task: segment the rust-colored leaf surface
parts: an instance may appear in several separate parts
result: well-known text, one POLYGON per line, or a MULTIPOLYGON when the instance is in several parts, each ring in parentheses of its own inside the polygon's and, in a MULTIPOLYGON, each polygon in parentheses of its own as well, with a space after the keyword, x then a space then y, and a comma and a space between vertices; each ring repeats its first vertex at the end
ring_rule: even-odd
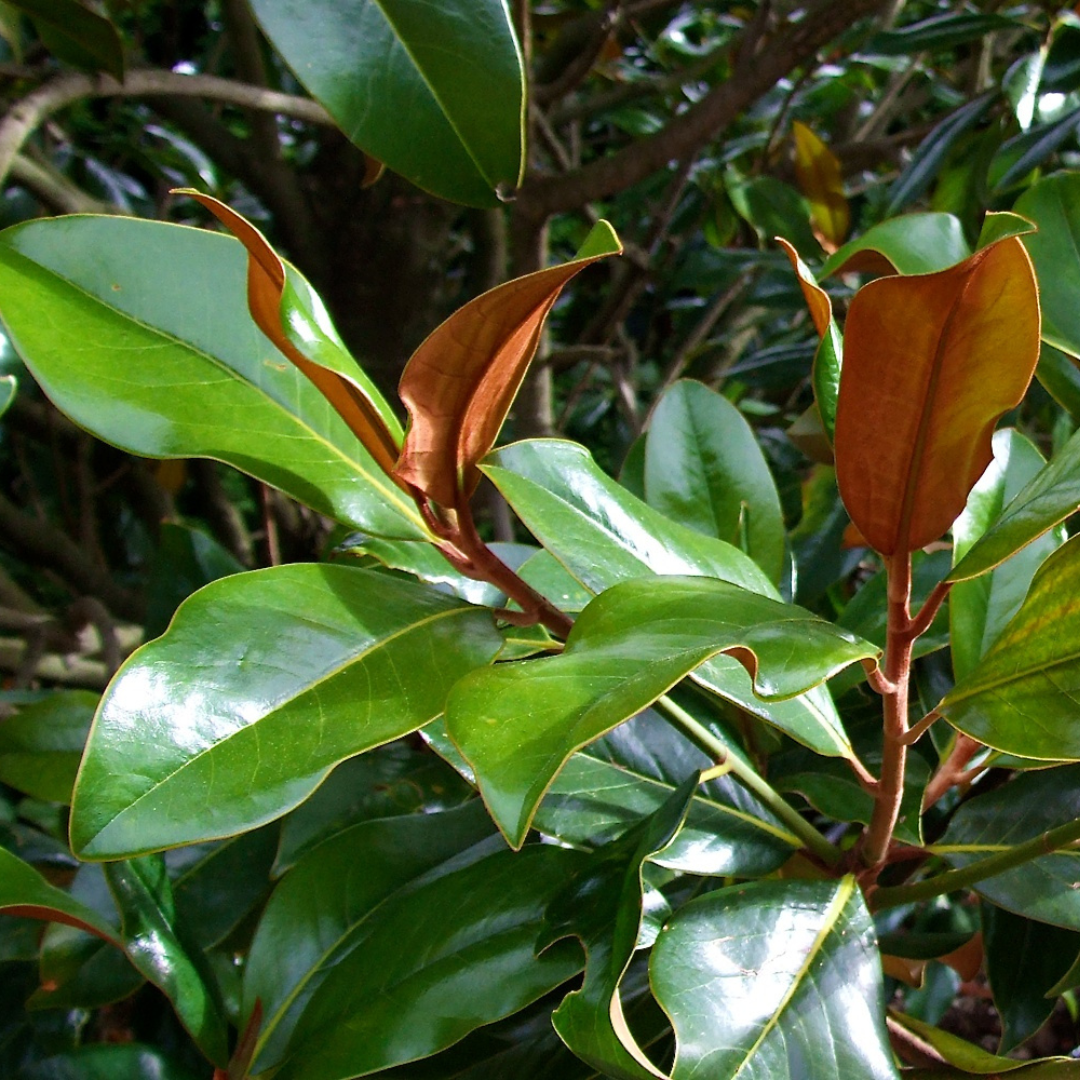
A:
POLYGON ((349 427, 382 470, 392 477, 399 451, 398 442, 377 409, 360 385, 343 373, 313 361, 302 353, 288 337, 283 325, 282 304, 287 279, 285 266, 261 233, 242 216, 212 197, 190 189, 180 189, 180 193, 188 195, 206 206, 246 248, 249 254, 247 288, 249 309, 254 322, 265 335, 320 391, 349 427))
POLYGON ((832 316, 831 300, 828 294, 816 281, 812 273, 803 261, 792 244, 782 237, 774 237, 784 251, 796 273, 814 325, 819 337, 823 337, 828 331, 832 316))
POLYGON ((439 326, 415 351, 404 372, 398 390, 411 418, 396 473, 397 478, 444 508, 456 508, 468 501, 480 479, 477 464, 493 446, 538 345, 544 321, 566 283, 587 266, 601 258, 621 251, 621 246, 608 223, 602 221, 592 230, 576 260, 507 282, 471 301, 439 326))
POLYGON ((795 169, 798 185, 811 204, 811 216, 815 232, 827 252, 833 252, 842 244, 850 226, 850 208, 843 189, 842 171, 839 160, 822 140, 806 125, 796 121, 793 125, 795 145, 795 169))
POLYGON ((867 285, 852 300, 845 329, 845 351, 835 431, 836 466, 840 493, 855 525, 873 548, 888 556, 921 548, 946 532, 964 506, 969 492, 992 458, 991 437, 997 418, 1021 401, 1038 360, 1040 321, 1036 280, 1023 244, 1015 236, 986 247, 959 264, 930 275, 884 277, 867 285))

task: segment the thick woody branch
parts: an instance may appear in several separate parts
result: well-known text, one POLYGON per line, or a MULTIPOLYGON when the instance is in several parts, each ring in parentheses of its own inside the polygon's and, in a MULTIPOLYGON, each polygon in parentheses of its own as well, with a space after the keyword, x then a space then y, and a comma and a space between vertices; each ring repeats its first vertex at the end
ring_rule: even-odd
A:
POLYGON ((541 219, 627 189, 675 160, 683 159, 712 140, 717 139, 736 118, 791 71, 811 60, 816 52, 860 18, 887 8, 886 0, 820 0, 808 9, 801 19, 761 46, 753 57, 743 56, 732 76, 650 138, 638 140, 617 153, 594 162, 575 173, 554 177, 543 177, 527 182, 517 197, 523 213, 541 219))

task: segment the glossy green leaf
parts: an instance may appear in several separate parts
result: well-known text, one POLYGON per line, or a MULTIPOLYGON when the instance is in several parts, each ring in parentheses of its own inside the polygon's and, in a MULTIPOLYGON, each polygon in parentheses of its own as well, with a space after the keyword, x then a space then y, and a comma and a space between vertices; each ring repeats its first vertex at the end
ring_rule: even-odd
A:
POLYGON ((22 706, 16 714, 0 720, 0 781, 36 798, 68 804, 92 718, 98 702, 98 695, 89 691, 54 691, 39 702, 22 706))
POLYGON ((39 871, 4 848, 0 846, 0 913, 63 923, 88 932, 119 946, 115 933, 98 913, 66 892, 48 883, 39 871))
POLYGON ((338 962, 306 1007, 276 1080, 345 1080, 429 1055, 456 1042, 475 1028, 512 1014, 572 977, 582 966, 581 949, 572 941, 561 942, 537 956, 535 950, 546 907, 587 858, 580 853, 549 845, 535 845, 519 853, 501 851, 421 885, 373 915, 361 945, 338 962))
POLYGON ((997 93, 985 93, 964 104, 944 120, 923 140, 898 178, 889 189, 886 215, 891 217, 920 196, 930 187, 963 137, 979 123, 995 101, 997 93))
POLYGON ((125 663, 103 700, 94 725, 75 792, 72 815, 72 845, 85 858, 107 858, 223 836, 263 824, 303 801, 338 762, 418 728, 441 712, 449 688, 464 673, 491 660, 502 644, 488 613, 422 586, 368 571, 324 564, 275 567, 213 582, 184 603, 165 636, 141 648, 125 663))
MULTIPOLYGON (((690 574, 719 578, 771 598, 779 598, 776 589, 755 563, 733 545, 706 537, 659 514, 603 474, 583 447, 560 440, 529 440, 500 449, 483 468, 533 534, 589 591, 599 592, 619 582, 649 574, 671 575, 690 574)), ((788 701, 762 703, 754 694, 745 670, 732 658, 719 657, 701 666, 694 674, 695 680, 747 711, 775 725, 826 754, 846 753, 846 740, 832 700, 824 686, 788 701)))
MULTIPOLYGON (((575 846, 594 846, 614 839, 657 810, 687 776, 713 763, 653 710, 645 711, 573 755, 554 779, 533 820, 536 829, 575 846)), ((761 877, 779 868, 801 844, 755 797, 727 774, 700 785, 677 837, 651 861, 670 869, 701 875, 761 877)), ((743 753, 734 734, 726 739, 732 754, 743 753)))
POLYGON ((1050 395, 1075 421, 1080 419, 1080 368, 1076 359, 1047 343, 1044 338, 1035 377, 1050 395))
POLYGON ((27 223, 0 233, 0 313, 14 346, 53 402, 78 423, 121 448, 152 457, 210 457, 227 462, 283 490, 325 514, 374 534, 416 539, 427 533, 411 500, 387 478, 319 391, 265 339, 245 310, 246 253, 238 241, 206 231, 120 217, 75 216, 27 223))
POLYGON ((1075 693, 1080 686, 1080 661, 1074 644, 1080 634, 1080 610, 1074 602, 1080 586, 1080 538, 1073 538, 1046 559, 1033 581, 1022 607, 978 663, 942 700, 937 709, 955 727, 984 744, 1021 757, 1055 761, 1080 759, 1080 726, 1077 722, 1075 693))
POLYGON ((1061 523, 1080 506, 1080 434, 1076 434, 1062 448, 1049 465, 1043 468, 1006 506, 998 518, 967 552, 950 573, 950 580, 962 581, 984 574, 1061 523))
POLYGON ((962 223, 954 215, 945 213, 918 213, 891 219, 872 227, 862 236, 847 243, 832 255, 822 267, 818 278, 823 279, 835 273, 860 272, 914 274, 932 273, 946 268, 968 257, 971 252, 964 235, 962 223))
POLYGON ((746 179, 729 176, 726 183, 727 192, 736 211, 756 232, 760 241, 764 243, 774 236, 785 236, 802 252, 820 251, 820 246, 811 226, 809 205, 793 186, 773 176, 764 175, 746 179))
MULTIPOLYGON (((1056 527, 1012 557, 991 573, 955 583, 949 595, 950 638, 954 676, 960 680, 971 671, 1021 605, 1036 571, 1047 556, 1065 541, 1064 529, 1056 527)), ((1013 428, 995 432, 993 442, 994 460, 972 490, 964 511, 952 525, 954 560, 959 561, 1000 515, 1002 510, 1045 465, 1044 458, 1034 444, 1013 428)))
POLYGON ((1039 166, 1073 136, 1080 125, 1080 107, 1051 122, 1039 125, 1018 135, 1002 144, 991 163, 988 178, 991 194, 1000 194, 1021 181, 1034 169, 1039 166))
POLYGON ((185 1067, 170 1059, 157 1048, 136 1043, 122 1044, 99 1044, 81 1046, 72 1051, 47 1057, 32 1063, 20 1073, 20 1080, 129 1080, 197 1080, 196 1076, 185 1067))
POLYGON ((866 45, 866 51, 891 56, 909 54, 925 50, 944 49, 978 39, 999 30, 1014 30, 1025 26, 1021 21, 996 14, 965 13, 933 16, 900 28, 876 34, 866 45))
MULTIPOLYGON (((799 694, 851 663, 876 658, 878 650, 806 612, 711 578, 650 578, 623 583, 601 594, 579 617, 561 656, 496 667, 463 679, 453 690, 446 707, 449 732, 475 772, 479 787, 492 815, 514 847, 522 844, 540 800, 570 755, 645 708, 706 659, 727 651, 752 674, 756 695, 779 698, 799 694)), ((848 752, 837 738, 836 754, 848 752)))
POLYGON ((505 0, 451 0, 435 5, 418 0, 319 0, 299 4, 286 0, 254 0, 252 7, 265 32, 308 91, 325 106, 343 132, 364 151, 425 190, 449 200, 480 206, 496 206, 496 189, 517 187, 523 167, 524 71, 509 12, 505 0))
POLYGON ((677 1047, 673 1080, 730 1080, 771 1080, 778 1077, 812 1077, 816 1080, 897 1080, 884 1023, 884 988, 873 927, 853 878, 832 882, 788 881, 759 882, 714 891, 680 908, 662 931, 653 951, 649 969, 654 993, 676 1027, 677 1047))
MULTIPOLYGON (((1019 1077, 1041 1076, 1037 1066, 1029 1075, 1028 1066, 1023 1062, 1001 1056, 990 1052, 964 1038, 918 1019, 890 1009, 890 1018, 901 1027, 913 1033, 923 1042, 934 1049, 944 1064, 934 1070, 934 1075, 946 1078, 959 1077, 988 1076, 993 1080, 997 1080, 1002 1073, 1015 1074, 1019 1077)), ((913 1069, 909 1075, 922 1077, 922 1073, 913 1069)), ((902 1075, 908 1076, 910 1071, 906 1070, 902 1075)), ((1069 1072, 1059 1076, 1072 1076, 1069 1072)), ((1059 1063, 1064 1059, 1056 1059, 1055 1064, 1059 1063)))
POLYGON ((14 375, 5 375, 0 377, 0 417, 4 414, 14 399, 17 391, 17 381, 14 375))
POLYGON ((471 859, 475 860, 490 851, 493 825, 477 800, 467 806, 443 813, 410 815, 363 822, 345 829, 308 852, 277 886, 259 922, 245 970, 242 1012, 247 1016, 259 1000, 264 1014, 256 1051, 259 1071, 277 1063, 302 1011, 342 957, 362 941, 373 914, 383 905, 393 906, 421 881, 432 881, 471 859))
POLYGON ((1049 177, 1032 186, 1016 202, 1014 210, 1035 223, 1039 231, 1024 237, 1024 242, 1035 266, 1039 281, 1043 339, 1071 356, 1080 356, 1080 316, 1076 303, 1076 283, 1080 278, 1080 174, 1073 172, 1049 177))
POLYGON ((58 58, 86 70, 106 72, 119 80, 123 80, 124 68, 123 46, 117 30, 109 20, 94 12, 77 0, 5 0, 9 5, 26 13, 32 19, 45 46, 58 58))
POLYGON ((1030 221, 1019 214, 1007 211, 990 211, 985 215, 976 246, 976 250, 990 246, 1000 240, 1013 236, 1026 236, 1036 232, 1036 226, 1030 221))
POLYGON ((673 840, 683 823, 700 776, 694 772, 656 811, 619 839, 600 849, 553 901, 547 912, 547 930, 542 940, 547 944, 569 935, 578 937, 586 950, 586 966, 583 986, 565 997, 551 1018, 555 1029, 573 1052, 612 1080, 654 1080, 666 1076, 648 1058, 629 1029, 623 1015, 620 986, 638 944, 642 925, 643 865, 673 840))
POLYGON ((125 951, 136 968, 168 996, 178 1017, 203 1052, 217 1065, 223 1065, 228 1057, 226 1025, 218 1004, 196 961, 188 952, 177 932, 175 906, 164 860, 160 854, 106 864, 105 872, 121 913, 125 951))
MULTIPOLYGON (((1080 766, 1068 766, 1060 768, 1025 772, 1002 787, 961 804, 944 834, 931 849, 955 866, 962 867, 1036 837, 1050 829, 1080 817, 1080 766)), ((1080 892, 1075 886, 1080 877, 1080 850, 1068 849, 1033 860, 1019 867, 976 883, 975 890, 991 903, 1027 918, 1080 932, 1080 892)))
POLYGON ((666 516, 697 531, 742 547, 775 583, 779 581, 784 557, 785 531, 779 496, 767 463, 750 426, 736 407, 703 384, 683 379, 667 390, 653 411, 646 448, 645 473, 646 502, 666 516))
POLYGON ((1036 1032, 1049 1017, 1056 1003, 1048 992, 1068 969, 1070 962, 1080 951, 1080 934, 1026 919, 994 906, 983 904, 982 921, 987 971, 995 1006, 1002 1021, 1000 1052, 1010 1051, 1036 1032))

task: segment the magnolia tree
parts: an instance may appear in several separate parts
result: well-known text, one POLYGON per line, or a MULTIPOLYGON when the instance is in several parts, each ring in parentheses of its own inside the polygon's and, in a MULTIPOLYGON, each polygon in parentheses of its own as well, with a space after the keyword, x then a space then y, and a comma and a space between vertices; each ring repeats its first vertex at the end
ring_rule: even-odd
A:
MULTIPOLYGON (((826 3, 798 12, 647 3, 579 14, 587 33, 560 70, 533 84, 528 126, 522 47, 536 23, 499 2, 295 5, 254 0, 258 26, 313 99, 215 87, 203 76, 121 66, 121 25, 77 5, 11 4, 34 18, 42 46, 116 76, 68 73, 28 94, 0 125, 10 165, 62 96, 167 94, 188 77, 202 94, 335 125, 364 152, 371 181, 384 166, 445 199, 480 207, 506 202, 520 273, 463 304, 414 349, 392 401, 349 352, 317 287, 236 207, 198 186, 174 190, 168 204, 206 229, 130 216, 82 214, 24 221, 0 232, 0 316, 24 371, 65 418, 116 448, 163 461, 208 458, 231 466, 335 525, 323 559, 247 569, 205 534, 173 524, 152 637, 124 659, 114 617, 140 614, 123 581, 69 605, 70 619, 96 627, 116 672, 103 691, 47 689, 43 659, 63 628, 39 614, 0 727, 0 772, 7 815, 0 862, 1 961, 13 973, 2 1054, 12 1075, 279 1078, 550 1076, 722 1080, 729 1077, 1080 1076, 1069 1042, 1041 1053, 1030 1039, 1080 982, 1080 725, 1080 553, 1066 526, 1080 503, 1080 437, 1069 438, 1080 350, 1080 172, 1032 173, 1073 138, 1080 98, 1075 19, 937 12, 896 27, 855 27, 886 103, 898 101, 917 67, 889 59, 971 46, 984 84, 1009 45, 1007 76, 948 113, 867 211, 855 240, 841 162, 806 122, 794 127, 794 182, 728 173, 727 198, 748 225, 793 224, 728 260, 722 215, 712 213, 708 251, 733 275, 657 373, 642 362, 613 391, 656 392, 616 482, 578 442, 545 436, 500 442, 506 423, 549 422, 555 351, 543 343, 549 314, 569 329, 601 267, 619 265, 598 323, 627 336, 662 251, 621 241, 593 206, 591 230, 552 217, 668 170, 671 219, 710 137, 799 66, 813 83, 815 52, 881 3, 826 3), (559 176, 522 166, 526 128, 556 152, 575 88, 606 63, 656 82, 617 28, 628 17, 643 40, 658 10, 668 37, 709 58, 693 103, 641 141, 566 160, 559 176), (798 386, 782 407, 730 356, 725 394, 685 375, 734 301, 732 288, 752 299, 729 331, 767 320, 770 289, 798 297, 800 310, 761 352, 803 327, 798 386), (1001 1026, 989 1047, 961 1039, 942 1014, 957 994, 992 998, 1001 1026), (501 542, 478 507, 488 482, 521 525, 501 542), (991 213, 942 210, 960 183, 980 186, 991 213), (570 260, 542 260, 543 236, 581 240, 570 260), (795 528, 777 475, 798 476, 795 528), (894 214, 932 187, 937 211, 894 214)), ((603 347, 583 334, 586 398, 603 347)), ((42 401, 19 406, 9 377, 4 402, 24 424, 42 401)), ((767 119, 766 151, 786 122, 783 110, 767 119)))

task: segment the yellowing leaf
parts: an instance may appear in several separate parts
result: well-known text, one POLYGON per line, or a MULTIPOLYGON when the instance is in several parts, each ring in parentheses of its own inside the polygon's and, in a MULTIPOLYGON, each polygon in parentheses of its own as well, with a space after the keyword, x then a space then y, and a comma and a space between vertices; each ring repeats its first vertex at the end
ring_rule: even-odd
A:
POLYGON ((601 222, 592 230, 576 260, 507 282, 474 299, 443 322, 415 351, 404 372, 398 389, 411 418, 395 477, 441 506, 454 509, 467 502, 480 479, 477 464, 491 449, 538 345, 544 321, 566 283, 587 265, 623 249, 609 224, 601 222))
POLYGON ((811 215, 816 234, 826 251, 834 252, 843 241, 850 226, 850 211, 843 189, 843 179, 839 160, 826 145, 809 127, 797 121, 793 125, 795 144, 795 169, 798 185, 811 204, 811 215))
POLYGON ((283 303, 288 285, 286 267, 257 228, 226 205, 211 197, 190 189, 181 189, 181 193, 188 195, 204 205, 241 241, 248 252, 248 305, 253 320, 267 337, 318 389, 344 420, 382 470, 392 477, 399 450, 398 439, 358 379, 308 358, 296 347, 286 330, 283 303))
POLYGON ((868 284, 852 300, 845 329, 845 349, 835 432, 837 475, 841 496, 856 528, 883 555, 911 552, 942 536, 964 507, 969 492, 992 458, 991 437, 997 418, 1022 400, 1038 359, 1040 319, 1037 287, 1031 263, 1020 240, 1012 236, 986 247, 957 265, 928 275, 886 277, 868 284))

